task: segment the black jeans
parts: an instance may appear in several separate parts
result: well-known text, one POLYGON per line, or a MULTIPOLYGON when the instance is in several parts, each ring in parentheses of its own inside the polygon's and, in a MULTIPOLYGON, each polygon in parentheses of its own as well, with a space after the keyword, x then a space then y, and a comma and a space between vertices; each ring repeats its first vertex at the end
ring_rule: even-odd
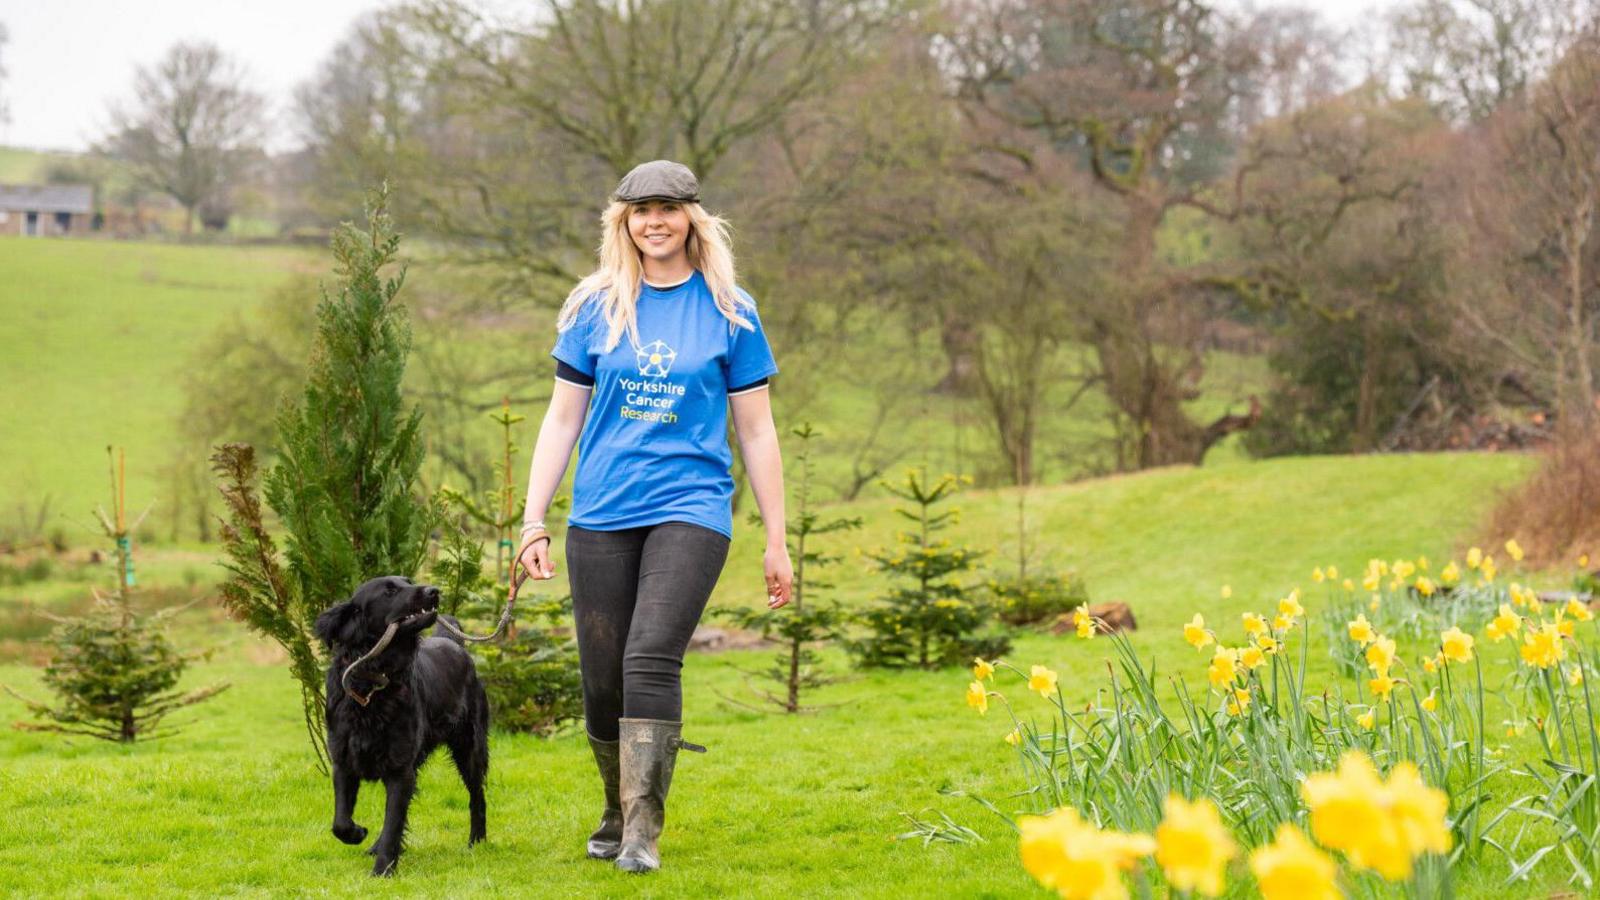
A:
POLYGON ((681 721, 681 673, 685 651, 727 558, 729 538, 709 528, 682 522, 667 523, 607 532, 570 526, 565 545, 580 660, 587 731, 599 740, 618 740, 620 717, 681 721))

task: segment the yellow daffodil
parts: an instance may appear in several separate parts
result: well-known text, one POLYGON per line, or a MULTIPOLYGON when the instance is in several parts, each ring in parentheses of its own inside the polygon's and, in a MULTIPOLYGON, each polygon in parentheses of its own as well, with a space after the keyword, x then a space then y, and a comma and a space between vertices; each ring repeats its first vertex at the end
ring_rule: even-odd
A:
POLYGON ((1506 551, 1513 561, 1520 562, 1524 557, 1524 551, 1514 538, 1505 542, 1504 546, 1506 551))
POLYGON ((1498 613, 1485 629, 1488 637, 1497 642, 1517 633, 1521 622, 1520 618, 1512 609, 1509 604, 1500 604, 1498 613))
POLYGON ((1426 556, 1419 556, 1416 562, 1416 568, 1420 571, 1428 572, 1429 566, 1429 562, 1426 556))
POLYGON ((1015 747, 1021 742, 1021 734, 1019 729, 1015 728, 1012 731, 1006 734, 1004 739, 1007 744, 1015 747))
POLYGON ((1230 585, 1223 585, 1220 590, 1220 595, 1222 599, 1230 599, 1233 595, 1233 591, 1230 585))
POLYGON ((1575 665, 1568 670, 1567 677, 1569 684, 1575 687, 1580 686, 1584 679, 1584 674, 1581 666, 1575 665))
POLYGON ((1475 570, 1479 568, 1483 559, 1483 555, 1480 548, 1475 546, 1469 549, 1466 558, 1468 569, 1475 570))
POLYGON ((1242 715, 1250 706, 1250 692, 1245 689, 1234 689, 1226 704, 1226 711, 1231 715, 1237 716, 1242 715))
POLYGON ((1376 639, 1376 634, 1371 625, 1364 614, 1359 614, 1354 621, 1349 622, 1347 626, 1349 637, 1363 646, 1370 644, 1376 639))
POLYGON ((1497 569, 1492 557, 1486 556, 1479 567, 1479 571, 1484 582, 1493 582, 1497 573, 1497 569))
POLYGON ((1265 619, 1257 613, 1246 613, 1242 614, 1243 629, 1252 637, 1261 635, 1268 630, 1268 625, 1265 619))
POLYGON ((1121 874, 1132 868, 1139 858, 1153 853, 1156 848, 1154 839, 1147 835, 1102 830, 1082 819, 1073 808, 1063 807, 1044 817, 1024 816, 1018 819, 1020 856, 1025 869, 1045 887, 1070 900, 1119 900, 1128 896, 1121 874))
POLYGON ((1269 655, 1276 653, 1279 649, 1279 645, 1276 639, 1269 634, 1261 634, 1256 637, 1256 645, 1265 653, 1269 655))
POLYGON ((1436 672, 1438 665, 1437 656, 1424 658, 1422 664, 1425 672, 1430 673, 1436 672))
POLYGON ((1074 612, 1073 620, 1077 636, 1081 639, 1089 639, 1094 636, 1095 628, 1092 618, 1081 606, 1074 612))
POLYGON ((1457 627, 1453 626, 1441 634, 1441 640, 1440 651, 1444 658, 1461 663, 1470 662, 1473 654, 1474 638, 1457 627))
POLYGON ((1565 613, 1580 622, 1586 622, 1594 619, 1594 614, 1588 605, 1579 601, 1576 597, 1569 599, 1564 608, 1565 613))
POLYGON ((1337 567, 1331 565, 1326 568, 1326 576, 1330 582, 1338 578, 1338 571, 1337 567))
POLYGON ((973 674, 975 679, 980 682, 986 679, 992 679, 995 671, 993 664, 979 657, 974 659, 973 674))
POLYGON ((986 714, 988 707, 987 692, 981 681, 973 681, 969 685, 966 695, 968 706, 976 709, 982 714, 986 714))
POLYGON ((1358 716, 1357 721, 1360 727, 1371 730, 1375 725, 1375 709, 1369 709, 1368 711, 1358 716))
POLYGON ((1171 886, 1176 890, 1214 897, 1223 891, 1226 865, 1237 853, 1237 847, 1212 801, 1201 799, 1191 802, 1176 794, 1167 797, 1163 807, 1163 820, 1154 833, 1156 847, 1155 858, 1171 886))
POLYGON ((1565 649, 1556 624, 1546 623, 1536 630, 1530 627, 1519 650, 1522 659, 1526 664, 1543 669, 1551 667, 1565 658, 1565 649))
POLYGON ((1197 649, 1201 649, 1214 642, 1214 636, 1206 629, 1202 614, 1196 613, 1191 621, 1183 626, 1183 636, 1187 642, 1197 649))
POLYGON ((1401 580, 1409 578, 1415 573, 1417 568, 1412 562, 1403 560, 1397 560, 1393 565, 1392 570, 1395 576, 1401 580))
POLYGON ((1396 650, 1395 640, 1386 637, 1378 636, 1366 650, 1365 658, 1369 665, 1375 673, 1382 674, 1387 673, 1393 663, 1396 650))
POLYGON ((1294 621, 1293 617, 1280 613, 1274 617, 1273 624, 1274 630, 1281 631, 1288 631, 1294 627, 1294 621))
POLYGON ((1342 583, 1342 588, 1347 592, 1353 592, 1355 587, 1354 582, 1349 578, 1345 578, 1342 583))
POLYGON ((1373 594, 1369 603, 1369 611, 1375 612, 1380 608, 1381 602, 1381 595, 1375 593, 1373 594))
POLYGON ((1362 583, 1364 589, 1368 591, 1377 591, 1381 582, 1381 577, 1377 572, 1369 571, 1364 577, 1362 583))
POLYGON ((1369 688, 1377 698, 1385 701, 1389 700, 1396 682, 1385 672, 1381 672, 1368 681, 1369 688))
POLYGON ((1219 687, 1231 684, 1237 675, 1238 651, 1219 646, 1208 668, 1208 678, 1212 686, 1219 687))
POLYGON ((1589 566, 1590 558, 1586 553, 1579 556, 1577 563, 1580 568, 1586 568, 1589 566))
POLYGON ((1299 592, 1297 588, 1291 591, 1289 595, 1280 600, 1278 606, 1279 615, 1295 618, 1304 617, 1305 611, 1299 600, 1299 592))
POLYGON ((1415 857, 1425 853, 1443 854, 1451 850, 1452 840, 1446 820, 1449 801, 1446 793, 1425 783, 1418 768, 1412 762, 1401 762, 1393 768, 1385 785, 1389 813, 1401 835, 1403 842, 1415 857))
POLYGON ((1431 691, 1421 702, 1421 708, 1428 712, 1435 712, 1437 707, 1436 693, 1436 689, 1431 691))
POLYGON ((1247 645, 1239 652, 1239 661, 1247 670, 1256 668, 1265 663, 1265 652, 1256 646, 1247 645))
POLYGON ((1311 574, 1312 581, 1316 583, 1321 583, 1326 579, 1326 575, 1321 567, 1316 567, 1311 574))
POLYGON ((1358 750, 1344 753, 1337 772, 1310 774, 1302 784, 1302 794, 1310 811, 1312 834, 1322 845, 1343 852, 1354 867, 1373 869, 1391 882, 1410 879, 1415 858, 1425 852, 1442 853, 1449 849, 1449 833, 1445 820, 1449 799, 1443 791, 1425 785, 1414 765, 1408 762, 1396 765, 1387 784, 1382 781, 1369 758, 1358 750))
POLYGON ((1457 584, 1460 580, 1460 572, 1459 568, 1454 560, 1451 560, 1440 573, 1440 581, 1443 585, 1450 586, 1457 584))
POLYGON ((1423 597, 1431 597, 1436 591, 1436 587, 1432 581, 1425 576, 1418 576, 1413 585, 1419 594, 1423 597))
POLYGON ((1563 619, 1559 610, 1558 610, 1555 623, 1558 633, 1563 637, 1570 638, 1575 637, 1575 623, 1570 620, 1563 619))
POLYGON ((1315 846, 1293 824, 1285 823, 1278 827, 1274 842, 1254 850, 1249 857, 1249 866, 1264 900, 1337 900, 1341 895, 1336 882, 1337 867, 1333 859, 1315 846))
POLYGON ((1057 679, 1057 673, 1041 665, 1032 665, 1028 684, 1028 688, 1039 693, 1043 697, 1048 699, 1050 695, 1056 691, 1057 679))

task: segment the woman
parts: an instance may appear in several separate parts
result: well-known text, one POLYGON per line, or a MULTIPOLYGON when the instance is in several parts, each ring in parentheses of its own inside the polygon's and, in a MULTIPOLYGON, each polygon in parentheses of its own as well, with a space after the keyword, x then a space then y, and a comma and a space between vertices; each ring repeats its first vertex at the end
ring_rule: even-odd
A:
POLYGON ((769 607, 778 608, 789 600, 793 572, 786 548, 781 458, 766 387, 776 368, 752 299, 736 286, 725 223, 700 207, 696 176, 683 165, 663 160, 640 164, 623 178, 603 215, 599 267, 570 293, 558 316, 556 384, 532 457, 519 562, 534 578, 549 579, 555 572, 543 516, 566 468, 575 440, 580 448, 566 542, 589 741, 605 787, 606 808, 587 853, 632 873, 656 870, 665 801, 678 750, 681 742, 681 673, 684 652, 725 562, 731 536, 732 458, 726 435, 729 407, 766 533, 764 565, 769 607))

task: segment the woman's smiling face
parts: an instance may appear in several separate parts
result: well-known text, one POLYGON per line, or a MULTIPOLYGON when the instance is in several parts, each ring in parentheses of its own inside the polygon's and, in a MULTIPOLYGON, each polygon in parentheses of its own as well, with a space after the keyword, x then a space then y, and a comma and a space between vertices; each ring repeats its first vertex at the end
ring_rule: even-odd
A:
POLYGON ((633 242, 642 254, 659 262, 668 262, 684 252, 690 227, 688 215, 682 204, 668 200, 647 200, 633 205, 629 211, 628 226, 633 242))

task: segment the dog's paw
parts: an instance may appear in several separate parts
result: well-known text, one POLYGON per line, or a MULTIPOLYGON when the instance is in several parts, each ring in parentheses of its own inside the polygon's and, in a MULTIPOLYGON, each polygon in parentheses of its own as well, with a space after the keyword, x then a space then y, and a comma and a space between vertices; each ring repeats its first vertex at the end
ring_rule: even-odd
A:
POLYGON ((371 875, 375 877, 392 877, 396 874, 398 865, 398 858, 381 854, 375 854, 375 860, 371 875))
POLYGON ((356 845, 361 843, 368 834, 368 829, 352 822, 345 826, 333 825, 332 832, 336 838, 347 845, 356 845))

